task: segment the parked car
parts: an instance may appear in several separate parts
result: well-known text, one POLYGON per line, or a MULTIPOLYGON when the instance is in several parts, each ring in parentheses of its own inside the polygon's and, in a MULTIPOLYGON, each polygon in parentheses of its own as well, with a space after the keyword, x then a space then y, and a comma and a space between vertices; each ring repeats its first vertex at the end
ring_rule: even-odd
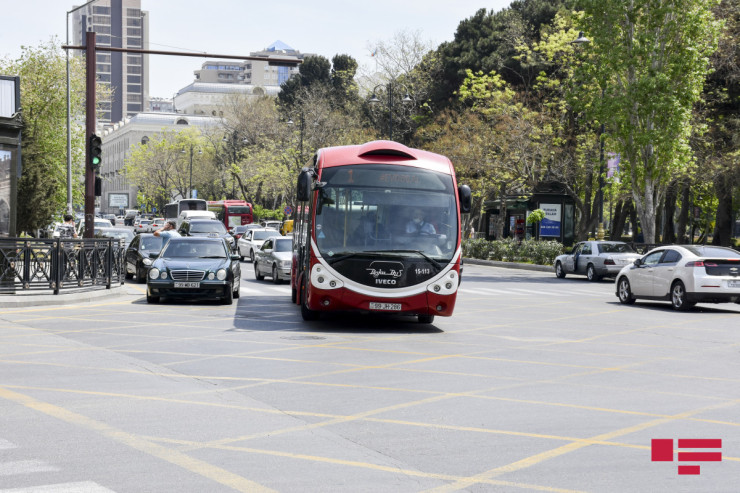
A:
POLYGON ((291 275, 292 253, 292 239, 279 236, 272 236, 267 239, 256 253, 254 264, 255 276, 257 280, 263 280, 265 275, 272 278, 274 284, 279 284, 281 280, 289 281, 291 275))
POLYGON ((148 270, 154 261, 150 255, 160 253, 164 242, 164 238, 143 232, 142 234, 136 235, 126 249, 124 261, 125 275, 126 279, 133 279, 140 283, 145 282, 148 270))
POLYGON ((113 227, 109 228, 95 228, 94 232, 96 237, 107 237, 117 239, 124 239, 124 248, 127 248, 135 236, 131 230, 127 228, 121 227, 113 227))
POLYGON ((254 263, 255 257, 255 253, 263 244, 266 239, 272 236, 280 235, 278 231, 274 229, 253 229, 244 234, 237 242, 237 251, 242 261, 247 257, 249 257, 250 261, 254 263))
POLYGON ((589 281, 597 281, 604 277, 615 277, 625 265, 628 265, 641 256, 628 244, 620 241, 583 241, 576 244, 570 253, 557 256, 554 262, 555 275, 559 278, 563 278, 568 274, 585 275, 589 281))
POLYGON ((240 293, 241 270, 238 256, 231 254, 225 240, 221 238, 193 237, 174 237, 168 241, 150 267, 147 276, 147 303, 156 303, 163 297, 199 299, 210 298, 221 299, 224 304, 232 304, 234 298, 238 298, 240 293))
POLYGON ((147 219, 140 218, 135 220, 134 225, 134 233, 138 234, 143 233, 147 233, 152 232, 151 225, 152 221, 147 219))
POLYGON ((676 310, 687 310, 699 302, 721 303, 726 302, 740 302, 740 252, 729 248, 705 245, 673 245, 654 249, 621 270, 618 275, 616 283, 616 294, 622 304, 633 304, 636 299, 659 300, 670 301, 676 310))
POLYGON ((222 222, 212 219, 207 219, 196 218, 192 219, 187 219, 183 220, 177 232, 182 236, 213 237, 223 238, 227 243, 231 251, 235 251, 235 240, 228 232, 222 222))

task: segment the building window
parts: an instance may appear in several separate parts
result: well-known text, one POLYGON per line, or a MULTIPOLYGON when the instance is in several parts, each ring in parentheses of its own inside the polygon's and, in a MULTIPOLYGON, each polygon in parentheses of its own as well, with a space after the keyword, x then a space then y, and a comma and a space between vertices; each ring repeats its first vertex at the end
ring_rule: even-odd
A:
POLYGON ((142 107, 141 104, 137 103, 135 104, 127 104, 127 111, 132 112, 140 112, 142 111, 142 107))
POLYGON ((128 94, 127 97, 127 101, 130 102, 141 102, 141 95, 135 94, 128 94))
POLYGON ((101 36, 96 36, 96 44, 103 45, 110 45, 110 36, 106 35, 99 35, 101 36))
POLYGON ((96 67, 96 72, 101 73, 110 73, 111 71, 111 65, 109 64, 98 64, 96 67))
POLYGON ((96 60, 98 64, 103 63, 111 63, 111 54, 107 53, 97 53, 96 56, 96 60))
POLYGON ((127 78, 127 82, 130 83, 140 84, 141 82, 141 76, 137 75, 128 75, 127 78))
POLYGON ((102 82, 106 82, 110 83, 111 81, 111 75, 109 74, 98 74, 97 79, 98 81, 102 82))
POLYGON ((130 27, 141 27, 141 19, 139 18, 130 18, 128 19, 127 20, 127 26, 130 27))
POLYGON ((127 68, 127 73, 130 74, 142 74, 142 67, 140 66, 133 66, 129 65, 127 68))
POLYGON ((127 8, 127 16, 132 17, 141 17, 141 11, 138 9, 131 8, 127 8))
POLYGON ((110 25, 111 19, 110 21, 110 17, 106 16, 93 15, 92 19, 92 23, 95 24, 110 25))
POLYGON ((111 34, 111 27, 106 25, 97 25, 99 26, 95 26, 94 31, 98 34, 111 34))
POLYGON ((130 36, 141 36, 141 28, 127 28, 127 34, 130 36))
POLYGON ((110 7, 104 6, 93 6, 92 8, 93 14, 110 15, 110 7))
POLYGON ((141 65, 142 63, 142 56, 138 55, 128 55, 127 58, 127 64, 132 65, 141 65))
POLYGON ((141 47, 141 38, 139 37, 129 37, 127 41, 129 46, 137 47, 141 47))
POLYGON ((128 84, 127 87, 127 92, 132 93, 140 93, 141 91, 141 86, 136 84, 128 84))

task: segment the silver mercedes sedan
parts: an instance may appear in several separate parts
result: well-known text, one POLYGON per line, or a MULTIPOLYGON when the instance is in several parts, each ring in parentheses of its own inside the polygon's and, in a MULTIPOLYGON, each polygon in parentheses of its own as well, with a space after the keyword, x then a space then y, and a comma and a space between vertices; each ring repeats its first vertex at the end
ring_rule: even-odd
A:
POLYGON ((576 244, 570 253, 557 256, 554 262, 554 268, 557 278, 564 278, 568 274, 585 275, 589 281, 597 281, 604 277, 615 277, 625 265, 632 264, 640 255, 634 251, 629 244, 619 241, 583 241, 576 244))

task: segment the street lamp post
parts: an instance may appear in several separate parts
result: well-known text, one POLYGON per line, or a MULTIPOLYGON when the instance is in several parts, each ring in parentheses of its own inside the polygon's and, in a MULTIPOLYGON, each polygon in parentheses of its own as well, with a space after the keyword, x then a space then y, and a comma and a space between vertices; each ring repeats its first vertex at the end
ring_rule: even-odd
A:
MULTIPOLYGON (((300 156, 299 158, 300 162, 303 162, 303 148, 304 126, 304 114, 302 109, 300 113, 299 136, 299 148, 300 156)), ((292 118, 289 119, 286 123, 291 126, 294 125, 292 118)))
MULTIPOLYGON (((190 150, 189 173, 189 177, 188 198, 192 198, 193 190, 192 184, 193 166, 193 161, 195 146, 195 144, 190 144, 190 150)), ((203 154, 202 149, 198 149, 198 154, 203 154)), ((182 153, 187 152, 183 148, 182 153)))
MULTIPOLYGON (((603 137, 605 130, 603 121, 600 126, 599 136, 600 146, 598 191, 599 211, 599 220, 597 232, 597 240, 603 240, 605 236, 604 221, 604 176, 605 172, 604 151, 604 139, 603 137)), ((585 37, 583 32, 581 31, 576 39, 570 43, 576 46, 579 46, 583 44, 587 44, 591 42, 590 38, 585 37)), ((604 97, 604 90, 602 86, 601 94, 602 100, 604 97)))
MULTIPOLYGON (((374 87, 371 98, 369 100, 370 103, 375 104, 380 102, 380 99, 376 96, 378 88, 385 87, 388 96, 387 105, 389 113, 388 136, 388 140, 393 140, 393 93, 394 85, 398 85, 398 83, 395 84, 391 81, 384 85, 380 84, 374 87)), ((404 96, 401 101, 402 103, 406 104, 412 102, 412 100, 406 87, 401 84, 406 91, 404 96)))

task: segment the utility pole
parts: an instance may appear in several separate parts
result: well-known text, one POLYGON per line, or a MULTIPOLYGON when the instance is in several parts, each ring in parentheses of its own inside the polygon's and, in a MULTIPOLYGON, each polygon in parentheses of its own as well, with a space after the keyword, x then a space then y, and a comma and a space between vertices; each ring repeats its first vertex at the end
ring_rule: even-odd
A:
POLYGON ((91 166, 92 159, 90 141, 96 129, 96 34, 93 30, 86 32, 86 107, 85 118, 86 122, 85 139, 86 154, 85 165, 85 194, 84 221, 85 228, 83 238, 93 238, 94 234, 95 190, 95 172, 91 166))

